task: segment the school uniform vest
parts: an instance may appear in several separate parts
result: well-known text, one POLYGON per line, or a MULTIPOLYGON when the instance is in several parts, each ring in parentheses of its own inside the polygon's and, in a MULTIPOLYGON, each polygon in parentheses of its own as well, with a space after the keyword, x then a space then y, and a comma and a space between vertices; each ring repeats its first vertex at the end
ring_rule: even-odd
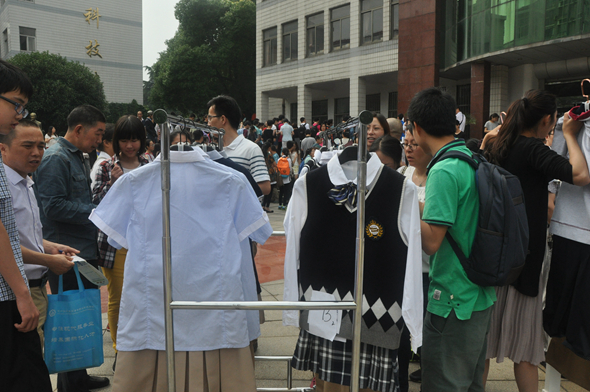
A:
MULTIPOLYGON (((397 349, 404 324, 401 313, 407 253, 407 246, 400 234, 401 228, 399 219, 406 177, 383 165, 374 186, 367 195, 365 205, 365 255, 361 342, 390 349, 397 349)), ((345 205, 337 205, 328 198, 328 193, 334 186, 330 181, 327 165, 306 174, 308 210, 306 221, 301 233, 300 246, 300 266, 298 272, 300 301, 310 301, 313 290, 333 294, 337 300, 353 301, 356 245, 356 208, 350 210, 345 205)), ((338 336, 347 339, 352 339, 351 311, 343 311, 341 327, 338 336)), ((308 316, 310 311, 301 311, 300 327, 309 331, 308 316)))

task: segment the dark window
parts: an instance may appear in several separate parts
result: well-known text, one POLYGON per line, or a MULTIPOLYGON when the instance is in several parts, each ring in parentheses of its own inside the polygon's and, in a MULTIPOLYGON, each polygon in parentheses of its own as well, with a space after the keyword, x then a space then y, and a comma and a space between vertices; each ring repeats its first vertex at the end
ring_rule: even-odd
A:
POLYGON ((398 37, 399 33, 399 0, 392 0, 390 17, 391 17, 390 25, 391 29, 391 39, 398 37))
POLYGON ((361 0, 361 26, 362 36, 361 43, 365 44, 373 42, 381 41, 383 36, 383 0, 361 0))
POLYGON ((298 122, 297 113, 297 104, 296 102, 290 104, 290 118, 291 124, 295 129, 298 122))
POLYGON ((388 102, 388 118, 397 118, 397 110, 398 92, 391 92, 389 93, 388 102))
POLYGON ((298 28, 297 21, 292 21, 294 22, 287 23, 283 25, 283 61, 297 60, 298 54, 298 28))
POLYGON ((381 100, 380 93, 375 94, 367 95, 366 96, 366 110, 373 112, 380 113, 381 100))
POLYGON ((316 101, 312 101, 312 119, 315 120, 315 119, 319 119, 320 123, 327 120, 328 118, 328 100, 320 100, 316 101))
POLYGON ((332 50, 336 50, 350 47, 350 5, 345 5, 331 10, 331 46, 332 50))
POLYGON ((263 31, 263 66, 272 65, 277 63, 277 28, 276 27, 263 31))
POLYGON ((307 56, 315 55, 324 53, 324 17, 323 12, 318 14, 306 17, 307 23, 307 56))
POLYGON ((345 118, 349 117, 350 115, 349 103, 350 101, 349 97, 347 97, 343 98, 335 99, 335 106, 334 121, 335 125, 338 125, 345 118))
POLYGON ((19 27, 20 43, 20 51, 36 51, 36 29, 32 28, 23 27, 19 27))

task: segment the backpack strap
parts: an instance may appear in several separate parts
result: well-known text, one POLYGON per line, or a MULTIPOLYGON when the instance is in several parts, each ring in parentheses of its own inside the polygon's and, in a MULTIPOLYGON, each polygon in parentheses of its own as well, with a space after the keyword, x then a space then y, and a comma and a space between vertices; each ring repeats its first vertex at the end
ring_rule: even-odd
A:
POLYGON ((454 150, 450 150, 452 151, 447 151, 443 153, 437 161, 437 163, 446 159, 450 158, 454 158, 462 160, 468 163, 476 170, 478 169, 479 165, 479 161, 462 152, 454 150))
POLYGON ((448 229, 447 229, 445 236, 459 260, 461 264, 465 269, 469 264, 468 259, 463 252, 459 247, 457 243, 454 239, 450 233, 448 229))

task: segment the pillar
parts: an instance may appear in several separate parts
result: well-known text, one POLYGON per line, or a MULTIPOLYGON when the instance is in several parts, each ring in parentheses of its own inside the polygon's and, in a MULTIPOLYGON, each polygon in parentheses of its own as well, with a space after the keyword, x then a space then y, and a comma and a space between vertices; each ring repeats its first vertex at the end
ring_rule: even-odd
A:
POLYGON ((490 94, 491 64, 486 61, 471 63, 471 93, 470 106, 472 122, 475 118, 475 124, 472 123, 470 127, 470 137, 475 138, 482 139, 484 134, 483 128, 485 123, 489 118, 490 94))
POLYGON ((350 116, 354 117, 358 116, 361 111, 366 109, 366 82, 364 78, 360 77, 354 77, 350 79, 350 103, 349 101, 350 116))
POLYGON ((312 123, 311 113, 312 105, 312 96, 311 89, 304 85, 299 85, 297 89, 297 104, 298 116, 297 123, 300 117, 305 117, 308 124, 312 123))

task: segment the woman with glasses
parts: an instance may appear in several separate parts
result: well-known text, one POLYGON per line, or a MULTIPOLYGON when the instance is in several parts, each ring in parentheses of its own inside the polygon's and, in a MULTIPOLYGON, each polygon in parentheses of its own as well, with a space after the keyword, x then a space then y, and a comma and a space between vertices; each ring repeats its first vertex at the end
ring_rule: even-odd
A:
MULTIPOLYGON (((414 138, 410 127, 408 127, 404 140, 401 144, 404 150, 409 165, 399 168, 398 171, 413 182, 417 187, 417 192, 420 208, 422 211, 425 201, 425 189, 427 178, 427 167, 432 157, 424 151, 416 142, 414 138)), ((406 328, 402 334, 398 356, 400 371, 400 392, 407 392, 409 387, 408 382, 408 370, 411 356, 410 335, 406 328)), ((426 253, 422 252, 422 265, 424 300, 424 314, 426 314, 426 307, 428 300, 429 278, 429 257, 426 253)), ((421 368, 410 375, 411 380, 417 382, 421 382, 421 368)))

